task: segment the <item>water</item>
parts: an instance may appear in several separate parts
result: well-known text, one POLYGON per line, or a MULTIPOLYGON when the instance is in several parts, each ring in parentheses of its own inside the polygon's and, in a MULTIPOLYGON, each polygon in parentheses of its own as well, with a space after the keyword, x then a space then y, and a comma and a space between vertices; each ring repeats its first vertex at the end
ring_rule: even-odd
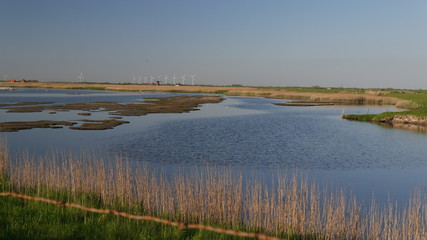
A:
MULTIPOLYGON (((7 137, 12 151, 18 152, 26 149, 35 154, 43 154, 50 148, 71 149, 75 152, 81 148, 95 149, 113 155, 124 154, 133 162, 147 162, 157 166, 173 169, 179 166, 222 165, 267 176, 278 169, 286 170, 297 169, 306 172, 309 177, 322 184, 332 184, 342 186, 353 191, 360 199, 369 201, 373 192, 379 201, 386 201, 390 195, 391 199, 406 200, 415 187, 423 188, 427 187, 427 150, 426 146, 427 134, 410 131, 386 128, 370 123, 349 121, 339 118, 344 108, 346 113, 372 113, 397 109, 367 106, 313 107, 292 107, 276 106, 271 103, 285 101, 272 99, 237 97, 227 97, 227 100, 219 104, 206 104, 197 111, 181 114, 157 114, 135 117, 122 117, 131 124, 122 125, 112 130, 100 131, 78 131, 66 129, 37 129, 1 134, 7 137)), ((0 103, 8 103, 30 101, 52 101, 56 103, 91 102, 95 101, 130 102, 141 101, 152 94, 85 91, 21 89, 13 92, 0 92, 0 103)), ((7 113, 0 109, 0 121, 41 120, 109 119, 108 113, 100 112, 88 117, 78 116, 78 111, 60 112, 56 114, 40 113, 7 113)))

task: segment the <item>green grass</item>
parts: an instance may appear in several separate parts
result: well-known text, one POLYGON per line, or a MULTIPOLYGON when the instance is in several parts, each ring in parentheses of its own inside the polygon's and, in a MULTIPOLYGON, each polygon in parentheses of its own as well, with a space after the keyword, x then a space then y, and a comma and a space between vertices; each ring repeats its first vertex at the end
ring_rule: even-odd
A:
MULTIPOLYGON (((386 95, 387 96, 394 97, 406 100, 409 100, 418 105, 418 106, 414 105, 413 107, 416 108, 409 111, 406 111, 405 114, 412 114, 418 116, 427 116, 427 91, 425 90, 416 90, 418 91, 397 92, 393 92, 386 95)), ((409 108, 411 107, 410 105, 409 108)))
POLYGON ((409 110, 398 112, 386 112, 378 114, 373 114, 351 115, 346 115, 346 117, 352 120, 367 121, 378 121, 382 119, 387 117, 391 117, 395 115, 412 115, 420 117, 424 117, 427 116, 427 90, 414 90, 412 91, 408 90, 403 91, 393 91, 384 95, 384 96, 393 97, 405 100, 411 101, 398 107, 405 108, 409 110))
POLYGON ((365 93, 365 89, 349 88, 332 88, 312 87, 257 87, 257 89, 261 90, 265 90, 286 91, 300 92, 317 93, 358 93, 362 94, 365 93))
POLYGON ((74 87, 69 89, 76 90, 90 90, 103 91, 107 91, 107 88, 103 87, 74 87))
MULTIPOLYGON (((239 238, 221 234, 199 230, 183 229, 152 222, 127 219, 113 215, 93 213, 71 208, 67 208, 42 202, 32 201, 2 196, 0 199, 0 239, 148 239, 152 240, 159 239, 189 239, 193 240, 204 239, 251 239, 249 238, 239 238)), ((136 214, 143 214, 143 210, 139 206, 125 207, 118 205, 105 205, 98 196, 91 194, 70 194, 70 192, 49 190, 42 187, 42 195, 47 198, 78 203, 87 206, 102 208, 118 209, 136 214)), ((0 189, 3 193, 9 191, 10 183, 3 176, 0 180, 0 189)), ((36 195, 36 190, 25 189, 23 194, 36 195)))

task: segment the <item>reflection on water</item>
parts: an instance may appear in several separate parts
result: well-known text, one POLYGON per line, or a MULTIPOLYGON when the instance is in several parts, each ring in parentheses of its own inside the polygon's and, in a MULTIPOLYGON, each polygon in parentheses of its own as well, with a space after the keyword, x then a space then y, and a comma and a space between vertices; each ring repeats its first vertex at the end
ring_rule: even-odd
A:
MULTIPOLYGON (((258 103, 255 109, 262 109, 259 114, 204 118, 177 119, 150 129, 146 129, 142 132, 124 136, 118 141, 117 148, 125 149, 131 159, 156 163, 171 164, 199 165, 205 163, 236 166, 249 166, 259 168, 277 168, 286 169, 290 168, 331 170, 338 169, 399 168, 419 166, 426 164, 424 147, 425 136, 379 128, 373 124, 357 122, 349 122, 340 118, 340 108, 311 108, 274 107, 268 100, 257 99, 258 103), (264 108, 260 108, 260 102, 264 104, 264 108)), ((354 108, 355 112, 361 108, 354 108)))
POLYGON ((407 124, 394 123, 392 124, 380 123, 382 124, 377 124, 379 125, 386 128, 400 129, 404 130, 408 130, 421 133, 427 133, 427 126, 423 125, 407 124))
MULTIPOLYGON (((427 187, 427 150, 425 146, 427 135, 414 132, 385 128, 370 123, 342 120, 340 116, 345 108, 345 114, 362 114, 397 110, 390 108, 354 106, 338 107, 292 107, 278 106, 271 104, 284 101, 271 99, 236 97, 228 97, 226 101, 219 104, 206 104, 198 111, 181 114, 156 114, 144 116, 122 118, 131 123, 106 131, 73 131, 66 129, 36 129, 12 133, 2 133, 7 137, 12 151, 20 151, 26 149, 37 154, 43 154, 47 149, 56 148, 78 150, 83 147, 90 148, 113 155, 124 154, 131 160, 137 162, 148 162, 154 165, 172 169, 183 167, 206 165, 222 165, 249 172, 255 171, 267 176, 277 169, 297 169, 306 171, 310 177, 320 182, 333 182, 351 188, 358 196, 369 200, 373 191, 380 198, 386 200, 388 195, 399 199, 407 197, 415 186, 427 187)), ((151 95, 136 93, 120 93, 89 91, 79 91, 26 89, 0 95, 0 103, 35 101, 52 101, 58 103, 85 102, 92 101, 133 102, 142 100, 151 95)), ((79 111, 59 112, 55 114, 43 113, 6 113, 0 109, 1 121, 32 120, 70 120, 81 119, 79 111)), ((105 112, 99 112, 83 118, 94 119, 105 119, 109 117, 105 112)))

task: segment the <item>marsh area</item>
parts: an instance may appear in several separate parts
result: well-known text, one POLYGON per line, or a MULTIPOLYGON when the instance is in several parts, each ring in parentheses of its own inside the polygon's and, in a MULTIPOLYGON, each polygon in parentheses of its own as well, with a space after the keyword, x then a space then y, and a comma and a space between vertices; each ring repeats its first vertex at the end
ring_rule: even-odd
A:
MULTIPOLYGON (((256 174, 267 178, 278 169, 290 171, 296 170, 306 172, 310 179, 314 179, 320 184, 342 186, 353 192, 362 200, 369 201, 374 193, 377 198, 385 202, 389 198, 400 200, 406 200, 414 188, 427 186, 426 134, 410 131, 386 128, 369 123, 342 120, 340 116, 342 112, 358 114, 373 113, 393 110, 393 107, 355 106, 310 106, 304 107, 278 106, 273 103, 285 103, 289 101, 263 98, 239 97, 226 97, 223 102, 201 104, 197 110, 183 113, 131 114, 111 115, 111 111, 103 111, 106 107, 90 110, 90 115, 84 116, 86 123, 96 123, 102 120, 113 120, 130 122, 105 131, 75 131, 68 128, 40 128, 15 132, 4 132, 0 134, 7 138, 12 154, 25 151, 35 155, 43 155, 52 150, 71 151, 91 150, 113 157, 119 155, 124 156, 133 162, 146 162, 170 172, 182 168, 208 165, 228 166, 247 175, 256 174)), ((153 101, 153 98, 166 97, 199 96, 192 94, 131 93, 75 90, 18 89, 14 91, 0 93, 0 103, 7 105, 21 103, 19 107, 30 107, 24 103, 35 102, 45 105, 63 105, 78 104, 82 106, 89 102, 108 102, 121 105, 142 104, 144 100, 153 101)), ((31 112, 9 112, 6 105, 0 110, 1 122, 49 120, 47 121, 73 121, 82 120, 82 108, 68 109, 56 109, 52 115, 53 109, 31 112)))

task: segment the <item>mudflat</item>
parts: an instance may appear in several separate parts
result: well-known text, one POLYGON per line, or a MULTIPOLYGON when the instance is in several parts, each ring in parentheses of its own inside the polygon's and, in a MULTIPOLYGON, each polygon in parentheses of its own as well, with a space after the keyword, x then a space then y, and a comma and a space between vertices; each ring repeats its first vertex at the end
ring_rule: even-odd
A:
MULTIPOLYGON (((114 116, 141 116, 154 113, 180 113, 198 110, 199 104, 212 103, 219 103, 225 99, 218 95, 195 95, 193 96, 178 96, 151 98, 142 102, 134 103, 122 104, 111 102, 97 102, 77 103, 63 104, 59 105, 55 104, 47 104, 43 102, 26 103, 4 104, 0 107, 7 110, 7 112, 22 113, 41 112, 46 110, 53 115, 54 111, 68 111, 72 110, 85 111, 77 113, 77 115, 84 116, 90 116, 91 112, 104 111, 114 116)), ((120 117, 111 117, 111 119, 103 120, 78 120, 70 122, 64 121, 50 121, 44 120, 36 121, 14 122, 4 122, 0 123, 0 131, 5 132, 11 132, 36 128, 61 128, 68 125, 70 129, 77 130, 103 130, 110 129, 130 122, 126 121, 116 120, 120 117), (82 125, 74 126, 78 122, 82 122, 82 125)))

